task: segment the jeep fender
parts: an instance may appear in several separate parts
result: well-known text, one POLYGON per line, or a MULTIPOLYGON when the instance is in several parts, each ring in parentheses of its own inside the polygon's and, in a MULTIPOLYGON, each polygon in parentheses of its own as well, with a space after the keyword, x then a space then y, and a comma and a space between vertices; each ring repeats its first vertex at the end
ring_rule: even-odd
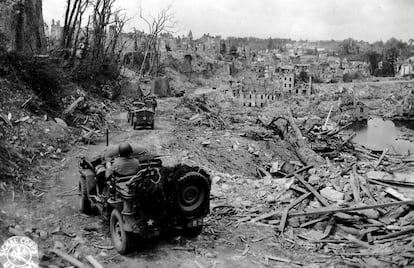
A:
POLYGON ((89 192, 96 187, 95 173, 92 170, 88 169, 83 169, 81 170, 80 171, 81 175, 81 179, 85 179, 88 191, 89 192))

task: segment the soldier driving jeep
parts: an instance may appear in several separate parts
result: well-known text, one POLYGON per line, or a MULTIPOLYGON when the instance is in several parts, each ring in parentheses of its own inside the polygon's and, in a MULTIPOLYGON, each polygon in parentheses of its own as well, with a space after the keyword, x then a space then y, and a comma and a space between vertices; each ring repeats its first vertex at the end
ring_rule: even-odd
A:
POLYGON ((139 169, 140 164, 137 158, 131 156, 133 152, 132 146, 128 143, 124 142, 118 146, 119 156, 115 158, 112 165, 110 159, 106 159, 106 178, 108 178, 112 175, 125 176, 133 175, 137 173, 139 169))

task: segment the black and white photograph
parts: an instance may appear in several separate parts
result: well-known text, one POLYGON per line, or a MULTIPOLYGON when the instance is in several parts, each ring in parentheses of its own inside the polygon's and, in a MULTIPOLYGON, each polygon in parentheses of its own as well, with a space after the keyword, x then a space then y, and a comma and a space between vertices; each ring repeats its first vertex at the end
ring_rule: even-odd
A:
POLYGON ((414 84, 414 0, 11 0, 0 0, 0 268, 199 268, 302 267, 306 268, 341 267, 414 267, 414 84))

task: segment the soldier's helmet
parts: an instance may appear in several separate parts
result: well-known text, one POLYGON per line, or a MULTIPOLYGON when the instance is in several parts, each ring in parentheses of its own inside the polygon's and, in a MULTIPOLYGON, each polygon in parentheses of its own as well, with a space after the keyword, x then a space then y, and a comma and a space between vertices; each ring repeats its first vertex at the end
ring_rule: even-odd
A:
POLYGON ((132 147, 129 143, 125 142, 120 144, 118 150, 119 148, 119 153, 121 157, 126 157, 131 155, 133 151, 132 147))

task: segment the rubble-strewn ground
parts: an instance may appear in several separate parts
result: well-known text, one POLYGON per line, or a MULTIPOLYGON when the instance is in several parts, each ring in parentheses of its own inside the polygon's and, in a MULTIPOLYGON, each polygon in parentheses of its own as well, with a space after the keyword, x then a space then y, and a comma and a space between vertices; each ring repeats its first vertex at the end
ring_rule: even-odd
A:
MULTIPOLYGON (((16 134, 9 136, 10 141, 18 145, 22 137, 30 137, 31 142, 37 142, 36 135, 43 135, 38 149, 34 153, 37 172, 23 184, 23 193, 0 190, 4 204, 1 209, 0 224, 3 228, 0 236, 2 240, 12 234, 24 234, 36 240, 43 254, 42 264, 66 268, 69 264, 47 251, 52 248, 61 248, 82 261, 86 255, 92 255, 106 267, 298 267, 366 266, 399 267, 412 265, 413 253, 411 231, 414 225, 411 205, 396 206, 343 213, 288 217, 282 234, 279 229, 281 219, 280 215, 294 200, 306 194, 301 203, 290 209, 297 212, 320 209, 324 202, 310 194, 305 186, 294 177, 279 178, 272 168, 287 174, 302 167, 290 140, 281 138, 257 122, 258 117, 267 120, 284 113, 285 108, 290 107, 302 131, 312 144, 332 139, 332 147, 347 138, 325 133, 305 133, 314 122, 321 124, 334 102, 328 91, 310 99, 300 98, 278 101, 264 109, 243 107, 225 91, 226 87, 222 86, 216 89, 200 87, 183 98, 168 98, 159 100, 155 130, 133 130, 126 122, 126 113, 113 112, 107 119, 119 128, 111 128, 110 143, 125 141, 140 144, 162 156, 165 165, 180 162, 193 163, 205 167, 213 177, 211 214, 207 217, 203 232, 199 237, 192 239, 172 235, 137 246, 137 251, 127 256, 121 256, 111 248, 108 226, 99 216, 87 216, 79 213, 77 191, 78 173, 77 164, 80 155, 94 156, 105 148, 105 141, 97 139, 95 145, 85 145, 75 141, 72 130, 53 121, 31 115, 29 119, 14 124, 13 130, 16 134), (74 139, 72 143, 60 146, 58 141, 44 142, 46 136, 51 133, 58 139, 74 139)), ((343 147, 321 167, 312 169, 304 177, 331 207, 369 205, 411 199, 411 192, 394 184, 409 186, 412 180, 396 171, 411 172, 411 157, 387 154, 377 166, 380 156, 360 147, 344 143, 343 147)), ((388 95, 401 99, 403 94, 397 85, 385 83, 376 85, 354 85, 365 88, 365 98, 376 113, 383 115, 388 108, 388 95)), ((109 111, 117 110, 108 103, 109 111)), ((16 119, 26 116, 21 114, 16 119)))

